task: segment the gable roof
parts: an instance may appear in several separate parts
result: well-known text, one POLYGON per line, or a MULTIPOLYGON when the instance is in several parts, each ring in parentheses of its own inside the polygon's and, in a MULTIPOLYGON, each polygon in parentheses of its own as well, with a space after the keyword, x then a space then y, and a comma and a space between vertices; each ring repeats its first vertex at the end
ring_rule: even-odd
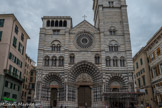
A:
POLYGON ((85 25, 87 25, 93 29, 93 30, 98 31, 98 29, 86 20, 84 20, 78 24, 71 29, 74 30, 78 28, 83 27, 85 25))

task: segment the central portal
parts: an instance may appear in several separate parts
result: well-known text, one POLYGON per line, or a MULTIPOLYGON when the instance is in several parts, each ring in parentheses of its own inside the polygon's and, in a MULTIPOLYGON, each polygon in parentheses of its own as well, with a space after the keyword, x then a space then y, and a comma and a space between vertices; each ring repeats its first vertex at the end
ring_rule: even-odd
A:
POLYGON ((50 103, 52 107, 56 107, 57 105, 57 88, 52 88, 51 91, 51 97, 50 101, 51 99, 50 103))
POLYGON ((78 107, 85 107, 83 108, 87 107, 91 107, 91 88, 88 86, 80 86, 78 89, 78 107))

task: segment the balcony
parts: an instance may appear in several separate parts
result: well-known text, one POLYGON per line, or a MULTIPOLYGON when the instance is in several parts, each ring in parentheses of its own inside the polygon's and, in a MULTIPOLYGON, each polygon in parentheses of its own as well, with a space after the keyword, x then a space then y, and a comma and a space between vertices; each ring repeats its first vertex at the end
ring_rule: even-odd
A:
POLYGON ((156 77, 152 79, 152 83, 159 81, 162 79, 162 74, 158 76, 156 76, 156 77))
POLYGON ((9 76, 15 79, 16 80, 17 80, 23 83, 24 81, 25 80, 20 77, 22 76, 18 76, 18 75, 14 73, 9 71, 10 70, 5 69, 4 71, 5 75, 9 76))
POLYGON ((162 94, 162 87, 156 87, 154 90, 156 94, 162 94))

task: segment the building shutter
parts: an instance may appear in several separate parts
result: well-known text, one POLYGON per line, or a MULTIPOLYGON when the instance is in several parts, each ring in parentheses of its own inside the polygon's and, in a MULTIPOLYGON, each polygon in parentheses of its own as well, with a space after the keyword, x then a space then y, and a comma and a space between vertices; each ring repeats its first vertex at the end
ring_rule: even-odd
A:
POLYGON ((159 65, 157 64, 156 68, 157 72, 157 76, 161 75, 160 74, 159 65))
POLYGON ((160 102, 162 102, 162 94, 160 94, 160 102))
POLYGON ((160 56, 160 48, 157 48, 157 55, 160 56))
POLYGON ((153 57, 155 60, 155 52, 153 52, 153 57))
POLYGON ((22 56, 24 53, 24 46, 22 49, 22 56))
POLYGON ((12 57, 12 53, 10 51, 9 55, 9 59, 13 58, 12 57))
POLYGON ((18 50, 20 53, 20 49, 21 45, 19 41, 19 45, 18 50))
POLYGON ((2 39, 2 31, 0 31, 0 42, 2 39))

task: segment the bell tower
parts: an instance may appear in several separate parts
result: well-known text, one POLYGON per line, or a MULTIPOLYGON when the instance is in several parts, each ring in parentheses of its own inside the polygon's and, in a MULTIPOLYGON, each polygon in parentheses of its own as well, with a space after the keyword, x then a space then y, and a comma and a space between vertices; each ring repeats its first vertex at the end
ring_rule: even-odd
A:
POLYGON ((128 80, 129 85, 128 86, 129 89, 132 89, 133 85, 133 79, 132 81, 133 73, 133 67, 132 54, 130 36, 128 19, 127 10, 126 0, 93 0, 94 19, 94 26, 100 30, 101 43, 102 55, 104 59, 104 56, 110 56, 110 57, 112 60, 115 54, 118 58, 121 56, 125 57, 126 64, 125 67, 125 72, 122 71, 122 68, 120 67, 117 68, 122 72, 115 72, 116 71, 115 68, 111 67, 110 66, 111 70, 106 73, 112 74, 111 73, 110 71, 114 71, 115 73, 120 74, 123 72, 123 73, 127 74, 128 80), (118 47, 115 51, 115 47, 111 46, 112 44, 113 46, 113 42, 117 42, 114 44, 118 47))

